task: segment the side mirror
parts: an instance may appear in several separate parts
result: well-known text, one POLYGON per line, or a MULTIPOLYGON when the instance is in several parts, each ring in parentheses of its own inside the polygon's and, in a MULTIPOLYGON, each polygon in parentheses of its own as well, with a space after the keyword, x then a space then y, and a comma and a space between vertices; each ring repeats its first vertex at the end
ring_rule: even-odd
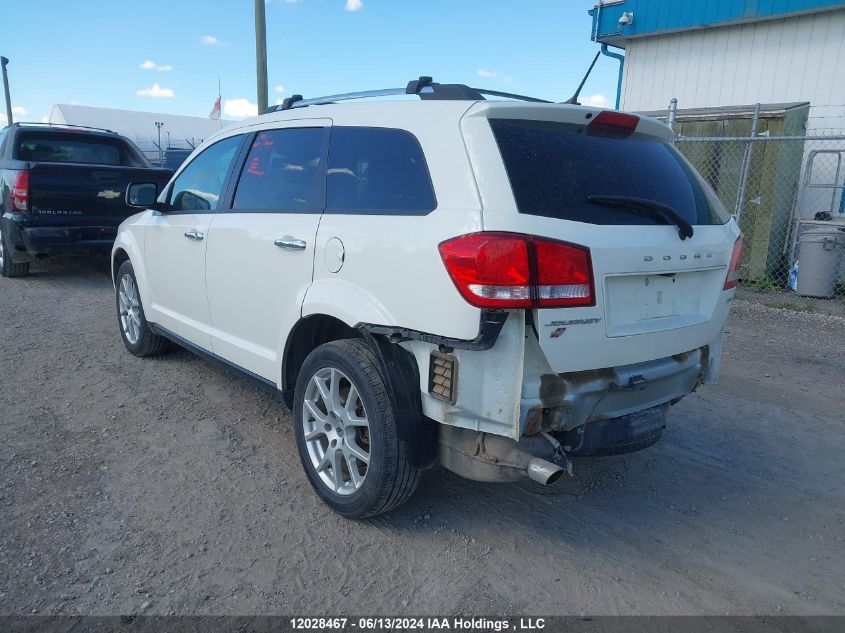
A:
POLYGON ((158 185, 154 183, 144 182, 133 182, 128 185, 125 198, 126 203, 128 206, 147 209, 155 207, 158 194, 158 185))

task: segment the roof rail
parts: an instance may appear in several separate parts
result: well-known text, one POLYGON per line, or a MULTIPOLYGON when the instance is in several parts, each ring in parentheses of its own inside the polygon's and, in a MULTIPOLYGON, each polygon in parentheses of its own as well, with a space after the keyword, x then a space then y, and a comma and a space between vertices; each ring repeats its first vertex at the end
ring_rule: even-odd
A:
POLYGON ((31 126, 38 126, 77 129, 94 130, 117 135, 118 133, 110 129, 90 126, 61 123, 37 122, 14 122, 8 127, 31 126))
POLYGON ((510 93, 480 88, 474 88, 461 84, 442 84, 434 82, 430 76, 422 76, 409 82, 405 88, 394 88, 337 94, 307 99, 301 95, 297 94, 285 99, 281 104, 268 108, 265 113, 288 110, 313 105, 321 105, 334 103, 342 101, 400 95, 417 95, 424 100, 461 100, 476 101, 485 99, 484 95, 501 97, 530 102, 547 103, 552 103, 543 99, 510 93))

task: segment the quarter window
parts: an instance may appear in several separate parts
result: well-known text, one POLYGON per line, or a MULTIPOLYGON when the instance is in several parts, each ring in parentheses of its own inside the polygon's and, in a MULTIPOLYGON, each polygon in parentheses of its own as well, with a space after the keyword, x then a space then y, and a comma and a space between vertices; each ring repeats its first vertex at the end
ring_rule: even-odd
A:
POLYGON ((436 208, 436 200, 424 155, 417 139, 407 131, 387 128, 332 127, 327 178, 327 210, 342 213, 416 214, 423 215, 436 208))
POLYGON ((230 168, 242 139, 242 134, 221 140, 205 149, 187 165, 174 182, 170 197, 170 211, 210 211, 216 209, 221 194, 230 168))
POLYGON ((296 211, 322 211, 325 176, 324 146, 325 128, 287 128, 260 132, 255 138, 241 172, 233 203, 233 209, 237 211, 261 210, 296 211))

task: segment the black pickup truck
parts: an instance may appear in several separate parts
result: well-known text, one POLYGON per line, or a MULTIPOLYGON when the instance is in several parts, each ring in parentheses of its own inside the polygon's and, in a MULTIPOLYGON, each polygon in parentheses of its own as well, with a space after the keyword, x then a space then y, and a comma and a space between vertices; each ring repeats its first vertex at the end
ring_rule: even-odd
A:
POLYGON ((172 175, 172 170, 154 168, 130 140, 110 131, 61 126, 22 123, 10 125, 0 130, 0 272, 5 277, 27 276, 31 261, 55 253, 108 251, 112 246, 118 225, 127 217, 139 211, 125 204, 125 191, 130 182, 140 180, 158 183, 161 190, 172 175))

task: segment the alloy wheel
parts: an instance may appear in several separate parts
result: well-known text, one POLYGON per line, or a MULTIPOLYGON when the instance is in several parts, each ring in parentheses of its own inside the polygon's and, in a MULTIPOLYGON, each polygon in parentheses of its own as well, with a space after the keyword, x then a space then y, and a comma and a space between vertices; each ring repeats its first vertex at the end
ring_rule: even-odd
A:
POLYGON ((137 343, 140 337, 141 325, 141 319, 140 314, 141 306, 136 284, 134 280, 130 274, 124 274, 121 278, 118 291, 119 313, 121 328, 128 342, 133 345, 137 343))
POLYGON ((310 379, 305 391, 302 415, 304 438, 311 463, 322 482, 334 493, 345 496, 355 493, 364 483, 370 463, 370 444, 369 421, 358 389, 345 373, 334 367, 325 367, 318 370, 310 379))

